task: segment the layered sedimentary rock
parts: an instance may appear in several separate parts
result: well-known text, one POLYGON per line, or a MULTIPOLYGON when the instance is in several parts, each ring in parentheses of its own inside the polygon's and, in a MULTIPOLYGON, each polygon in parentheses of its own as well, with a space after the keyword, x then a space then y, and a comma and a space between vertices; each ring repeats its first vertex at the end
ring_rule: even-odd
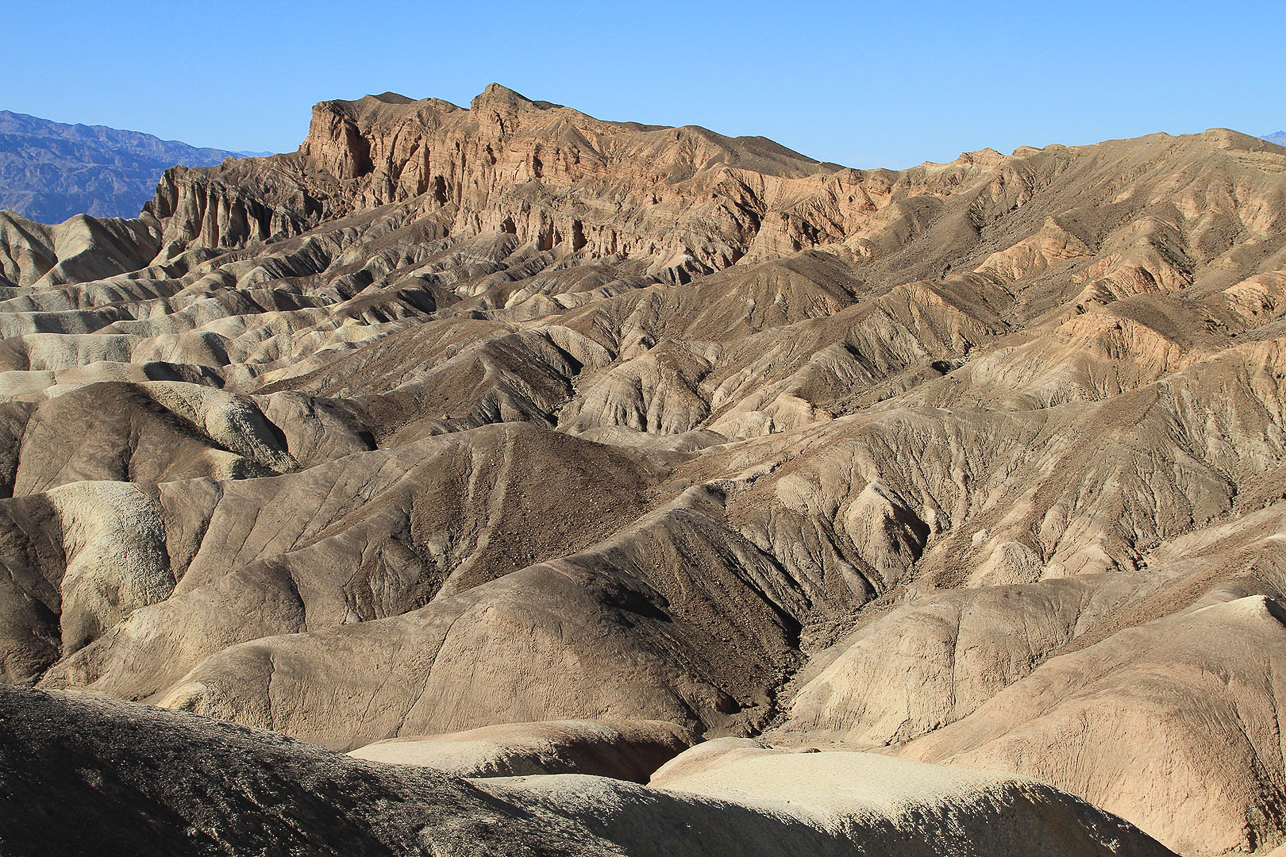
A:
MULTIPOLYGON (((1117 814, 1181 854, 1269 851, 1286 840, 1274 680, 1286 592, 1280 545, 1286 525, 1286 349, 1286 152, 1230 130, 1001 153, 985 150, 903 171, 842 169, 757 139, 605 121, 492 86, 467 108, 388 95, 317 105, 307 140, 296 153, 167 173, 141 220, 5 226, 0 307, 0 664, 5 680, 186 709, 346 750, 519 723, 659 721, 693 737, 754 736, 769 744, 861 751, 1037 778, 1117 814), (1181 797, 1204 806, 1197 821, 1172 810, 1181 797)), ((884 762, 773 759, 733 767, 750 787, 798 764, 837 779, 884 762)), ((1011 779, 984 803, 1041 809, 1051 792, 1011 779)), ((577 777, 523 783, 550 806, 581 800, 577 777)), ((655 808, 655 796, 611 785, 612 800, 655 808)), ((908 760, 891 760, 887 776, 920 782, 908 760)))

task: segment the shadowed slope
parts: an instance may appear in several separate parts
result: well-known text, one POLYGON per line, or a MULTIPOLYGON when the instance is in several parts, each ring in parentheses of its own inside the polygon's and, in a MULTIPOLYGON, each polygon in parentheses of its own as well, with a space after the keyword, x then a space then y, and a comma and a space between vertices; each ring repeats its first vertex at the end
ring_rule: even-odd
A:
MULTIPOLYGON (((360 761, 259 730, 117 702, 0 688, 0 713, 7 726, 0 740, 0 792, 10 797, 0 811, 0 843, 14 855, 91 850, 103 854, 249 854, 268 849, 285 854, 438 854, 676 855, 932 854, 942 850, 1002 855, 1027 853, 1024 843, 1039 842, 1050 855, 1168 854, 1125 823, 1053 789, 1021 780, 942 772, 932 812, 907 812, 884 801, 830 801, 849 817, 838 826, 825 814, 787 806, 786 801, 726 797, 653 789, 617 780, 573 775, 469 781, 425 768, 360 761), (939 831, 925 843, 924 830, 939 831)), ((903 777, 912 769, 922 779, 931 766, 885 759, 878 762, 903 777)))

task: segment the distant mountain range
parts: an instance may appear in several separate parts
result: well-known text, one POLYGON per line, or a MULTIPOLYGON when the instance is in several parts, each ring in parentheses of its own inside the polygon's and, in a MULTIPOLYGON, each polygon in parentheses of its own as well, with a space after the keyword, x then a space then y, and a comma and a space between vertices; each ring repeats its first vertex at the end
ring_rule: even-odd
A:
POLYGON ((165 141, 148 134, 103 126, 69 125, 9 111, 0 111, 0 209, 12 210, 41 223, 59 223, 76 214, 83 213, 101 217, 135 217, 140 213, 143 203, 152 197, 163 170, 175 165, 212 166, 229 157, 245 157, 266 154, 194 147, 181 142, 165 141))
POLYGON ((1286 146, 1286 131, 1279 131, 1262 136, 1263 139, 1276 144, 1286 146))

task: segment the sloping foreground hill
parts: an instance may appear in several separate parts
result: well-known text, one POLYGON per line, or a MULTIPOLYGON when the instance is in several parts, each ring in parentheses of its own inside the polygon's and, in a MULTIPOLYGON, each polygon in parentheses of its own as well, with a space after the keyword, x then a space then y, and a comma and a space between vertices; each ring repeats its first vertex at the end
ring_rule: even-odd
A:
POLYGON ((1038 853, 1059 857, 1170 854, 1135 828, 1047 785, 1019 778, 939 769, 913 762, 843 753, 799 755, 734 750, 703 775, 709 763, 689 762, 661 788, 576 774, 469 780, 428 769, 356 760, 272 733, 127 703, 0 688, 0 845, 8 855, 91 853, 109 855, 276 853, 280 854, 639 855, 985 854, 998 856, 1038 853), (765 785, 751 793, 727 784, 729 760, 738 766, 735 779, 769 781, 789 769, 794 777, 777 788, 765 785))
MULTIPOLYGON (((504 724, 575 720, 668 722, 679 735, 744 736, 1036 776, 1118 815, 1185 855, 1269 851, 1286 840, 1286 772, 1280 735, 1286 514, 1286 150, 1232 131, 961 155, 954 163, 862 172, 816 162, 762 139, 599 120, 492 85, 468 107, 387 94, 316 106, 308 138, 296 153, 167 172, 140 220, 74 219, 53 228, 8 216, 0 230, 0 667, 6 680, 181 708, 347 750, 393 738, 424 739, 504 724)), ((573 779, 550 792, 573 804, 573 779)))

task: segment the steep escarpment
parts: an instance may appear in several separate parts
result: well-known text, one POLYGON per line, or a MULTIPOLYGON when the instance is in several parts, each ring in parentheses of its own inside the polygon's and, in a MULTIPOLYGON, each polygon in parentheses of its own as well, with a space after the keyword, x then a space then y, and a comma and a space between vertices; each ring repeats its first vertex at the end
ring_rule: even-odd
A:
MULTIPOLYGON (((762 139, 605 121, 492 86, 467 108, 387 94, 320 104, 299 152, 167 173, 141 220, 6 225, 0 253, 0 668, 7 681, 165 705, 344 749, 420 745, 444 767, 464 757, 443 735, 494 737, 467 765, 566 763, 564 749, 612 743, 610 770, 638 772, 655 741, 607 738, 608 732, 720 739, 839 751, 822 762, 763 748, 675 781, 834 832, 866 814, 790 790, 784 780, 876 770, 856 751, 1037 777, 1114 812, 1184 855, 1269 851, 1285 840, 1274 684, 1286 587, 1280 547, 1286 526, 1286 151, 1232 131, 965 155, 905 170, 853 170, 815 162, 762 139), (504 723, 556 735, 540 749, 504 723), (1205 807, 1194 822, 1171 811, 1184 800, 1205 807)), ((1000 806, 1042 814, 1062 797, 1015 781, 958 804, 905 796, 915 818, 966 818, 979 838, 1000 806)), ((599 806, 599 786, 534 773, 531 806, 599 806)), ((891 758, 887 774, 933 791, 939 775, 891 758)), ((656 808, 649 793, 611 785, 602 801, 656 808)), ((635 817, 593 809, 616 836, 635 817)))
POLYGON ((465 110, 436 99, 415 101, 390 94, 316 105, 308 136, 296 154, 213 171, 177 170, 168 173, 147 213, 160 222, 170 254, 186 248, 231 248, 296 232, 321 220, 415 200, 419 215, 435 221, 443 236, 461 237, 484 232, 507 234, 542 251, 643 260, 680 278, 724 267, 746 253, 783 182, 831 173, 835 165, 821 165, 764 139, 730 139, 699 128, 670 129, 599 121, 563 106, 531 101, 494 83, 465 110))

